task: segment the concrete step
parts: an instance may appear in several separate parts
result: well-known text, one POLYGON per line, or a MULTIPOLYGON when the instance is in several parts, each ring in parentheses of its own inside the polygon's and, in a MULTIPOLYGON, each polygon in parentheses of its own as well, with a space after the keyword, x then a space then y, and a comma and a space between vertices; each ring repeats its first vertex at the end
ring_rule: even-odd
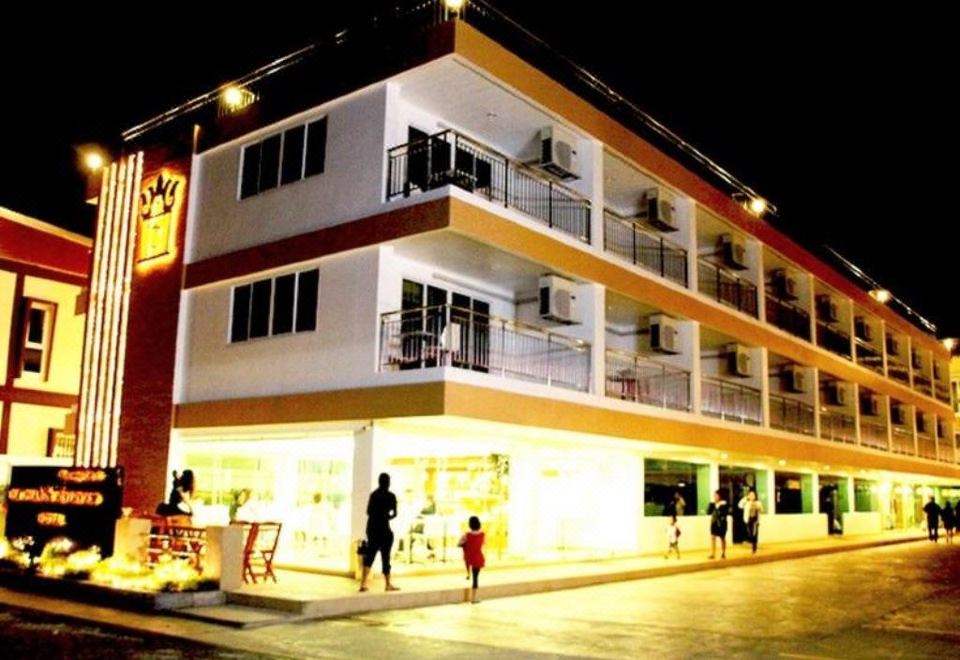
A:
POLYGON ((303 618, 295 614, 271 609, 226 604, 224 605, 184 608, 171 612, 180 617, 237 628, 245 629, 294 622, 303 618))

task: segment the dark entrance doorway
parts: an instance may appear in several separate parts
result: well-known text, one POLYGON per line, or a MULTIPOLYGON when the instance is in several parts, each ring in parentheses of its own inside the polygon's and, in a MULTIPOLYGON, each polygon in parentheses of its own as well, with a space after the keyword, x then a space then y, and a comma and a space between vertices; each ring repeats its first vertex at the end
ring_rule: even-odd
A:
POLYGON ((842 512, 847 510, 847 501, 846 485, 843 478, 826 475, 819 475, 819 512, 826 515, 827 521, 828 534, 842 534, 843 530, 842 523, 842 512))
POLYGON ((729 504, 732 521, 731 530, 732 534, 731 539, 733 543, 741 543, 747 540, 746 524, 744 522, 742 510, 738 508, 738 504, 746 495, 750 488, 756 488, 757 480, 756 470, 734 466, 721 466, 719 468, 719 481, 720 489, 729 504))

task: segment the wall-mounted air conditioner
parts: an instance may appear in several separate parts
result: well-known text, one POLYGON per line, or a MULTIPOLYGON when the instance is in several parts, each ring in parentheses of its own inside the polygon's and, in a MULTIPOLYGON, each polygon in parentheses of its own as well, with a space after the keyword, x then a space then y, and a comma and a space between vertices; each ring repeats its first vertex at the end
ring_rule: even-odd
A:
POLYGON ((752 374, 751 353, 747 347, 740 344, 729 344, 726 349, 728 374, 740 377, 750 377, 752 374))
POLYGON ((567 324, 577 323, 576 316, 576 284, 569 280, 553 275, 546 275, 539 278, 539 316, 544 319, 567 324))
POLYGON ((651 349, 658 352, 670 354, 677 354, 681 352, 679 330, 678 322, 674 319, 665 315, 659 314, 650 317, 649 329, 650 343, 651 349))
POLYGON ((780 300, 794 300, 798 298, 796 276, 790 269, 784 268, 779 268, 772 271, 772 282, 775 293, 780 300))
POLYGON ((785 389, 790 392, 797 393, 803 393, 807 391, 806 384, 806 375, 802 366, 793 364, 784 365, 781 373, 785 389))
POLYGON ((872 394, 865 394, 860 397, 860 411, 861 415, 873 417, 879 416, 879 397, 872 394))
POLYGON ((891 335, 887 335, 886 340, 887 353, 891 356, 900 356, 900 342, 895 336, 891 335))
POLYGON ((855 319, 855 336, 860 339, 866 342, 872 342, 873 338, 873 330, 872 326, 865 317, 857 316, 855 319))
POLYGON ((906 415, 905 406, 899 403, 893 403, 891 406, 891 422, 896 425, 901 425, 905 424, 906 415))
POLYGON ((676 210, 673 195, 667 191, 654 187, 644 192, 640 200, 640 210, 637 216, 649 224, 663 231, 674 231, 678 229, 676 210))
POLYGON ((847 390, 837 381, 826 381, 824 388, 824 392, 826 403, 833 406, 845 406, 847 399, 847 390))
POLYGON ((578 140, 576 135, 570 131, 559 126, 547 126, 540 130, 540 143, 541 149, 539 167, 562 180, 579 179, 579 169, 577 149, 578 140))
POLYGON ((817 316, 819 320, 830 323, 838 322, 839 318, 839 311, 837 303, 830 294, 821 294, 816 297, 817 316))
POLYGON ((719 239, 719 248, 722 259, 725 265, 736 270, 744 270, 748 267, 746 261, 746 243, 742 238, 736 235, 727 233, 729 234, 722 234, 719 239))

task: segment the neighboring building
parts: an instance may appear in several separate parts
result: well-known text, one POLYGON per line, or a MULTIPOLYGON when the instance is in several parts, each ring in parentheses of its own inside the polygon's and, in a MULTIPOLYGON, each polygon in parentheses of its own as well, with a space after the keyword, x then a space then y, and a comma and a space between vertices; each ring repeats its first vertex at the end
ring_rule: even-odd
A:
MULTIPOLYGON (((948 380, 949 355, 937 340, 875 300, 845 276, 748 211, 714 180, 680 163, 591 103, 459 19, 415 31, 412 21, 357 65, 360 43, 306 63, 248 85, 246 109, 209 118, 196 114, 127 134, 145 153, 126 157, 106 178, 143 191, 129 299, 118 297, 121 343, 103 353, 122 356, 114 381, 126 384, 115 430, 94 428, 94 412, 81 413, 80 464, 120 463, 128 470, 126 504, 150 511, 164 495, 170 470, 193 468, 205 506, 198 520, 277 519, 285 524, 279 553, 284 562, 331 570, 347 568, 351 541, 363 535, 366 499, 380 471, 390 472, 401 509, 394 525, 400 564, 458 562, 457 536, 472 513, 483 519, 492 561, 536 561, 629 555, 662 548, 663 514, 680 492, 686 516, 703 516, 712 491, 722 487, 735 505, 748 485, 756 487, 766 508, 762 543, 913 526, 927 489, 960 485, 948 380)), ((126 246, 108 210, 98 264, 126 246)), ((700 517, 684 524, 685 546, 706 545, 709 524, 700 517)), ((121 209, 107 185, 102 203, 121 209)))
POLYGON ((89 265, 91 240, 49 224, 0 207, 0 363, 4 369, 3 385, 0 389, 0 484, 7 483, 10 466, 16 464, 70 464, 75 450, 71 411, 76 409, 80 372, 86 305, 84 295, 89 265))

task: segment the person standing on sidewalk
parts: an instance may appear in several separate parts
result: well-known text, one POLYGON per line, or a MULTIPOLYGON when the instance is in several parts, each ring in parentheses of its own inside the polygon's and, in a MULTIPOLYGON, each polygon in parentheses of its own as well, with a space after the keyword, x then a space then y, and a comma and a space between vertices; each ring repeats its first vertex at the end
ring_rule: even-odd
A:
POLYGON ((742 509, 743 513, 743 518, 747 531, 747 537, 752 546, 752 553, 755 554, 757 550, 760 514, 764 511, 761 503, 757 498, 756 488, 750 488, 747 494, 742 498, 738 504, 738 508, 742 509))
POLYGON ((478 578, 480 571, 485 565, 485 558, 482 550, 486 536, 481 529, 481 524, 478 516, 471 516, 468 522, 469 530, 463 535, 458 543, 463 548, 464 562, 472 574, 471 603, 478 603, 478 578))
POLYGON ((934 496, 930 495, 928 503, 922 508, 927 517, 928 535, 929 540, 938 543, 941 508, 936 502, 934 496))
POLYGON ((677 523, 677 516, 672 514, 665 530, 667 543, 668 543, 667 553, 665 555, 665 559, 669 558, 671 552, 675 551, 678 560, 680 559, 679 542, 681 531, 677 523))
POLYGON ((708 506, 707 512, 711 517, 710 527, 711 537, 711 554, 708 559, 715 559, 716 543, 719 537, 721 544, 721 558, 725 558, 726 544, 726 536, 728 524, 729 506, 723 496, 723 491, 718 489, 714 493, 713 501, 708 506))
POLYGON ((377 553, 381 553, 382 570, 385 580, 385 591, 397 591, 399 589, 391 583, 391 566, 390 559, 394 538, 389 521, 397 516, 397 502, 396 497, 390 490, 390 476, 386 473, 380 473, 378 481, 378 488, 371 493, 368 502, 367 511, 368 519, 366 528, 367 544, 367 551, 363 559, 363 566, 360 592, 368 591, 368 581, 371 568, 377 553))
POLYGON ((957 513, 951 505, 949 501, 947 501, 942 511, 943 522, 946 534, 946 541, 948 544, 952 544, 954 535, 954 531, 957 525, 957 513))

